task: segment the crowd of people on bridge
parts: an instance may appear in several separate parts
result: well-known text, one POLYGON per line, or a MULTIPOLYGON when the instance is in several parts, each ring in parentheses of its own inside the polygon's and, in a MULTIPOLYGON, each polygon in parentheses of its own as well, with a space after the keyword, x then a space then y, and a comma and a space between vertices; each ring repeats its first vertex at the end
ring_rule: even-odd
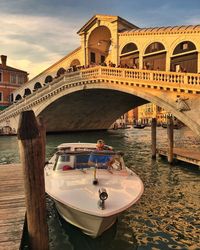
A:
MULTIPOLYGON (((98 64, 93 62, 88 65, 74 65, 68 68, 67 71, 68 72, 74 72, 79 70, 86 69, 98 66, 105 66, 117 68, 137 69, 139 69, 139 68, 138 64, 134 64, 136 63, 130 65, 126 63, 121 63, 118 65, 110 61, 107 64, 104 60, 104 62, 98 64)), ((159 66, 155 68, 151 67, 150 66, 147 62, 143 67, 142 69, 145 70, 152 70, 161 71, 160 67, 159 66)), ((175 72, 182 72, 187 73, 187 69, 181 66, 180 67, 176 69, 173 69, 170 71, 175 72)))
POLYGON ((68 68, 67 71, 68 72, 74 72, 79 70, 86 69, 98 66, 105 66, 117 68, 121 68, 134 69, 138 69, 138 66, 135 64, 134 64, 131 66, 127 64, 121 64, 117 65, 114 63, 110 61, 107 64, 104 60, 104 62, 97 64, 98 63, 93 63, 93 62, 88 65, 74 65, 68 68))

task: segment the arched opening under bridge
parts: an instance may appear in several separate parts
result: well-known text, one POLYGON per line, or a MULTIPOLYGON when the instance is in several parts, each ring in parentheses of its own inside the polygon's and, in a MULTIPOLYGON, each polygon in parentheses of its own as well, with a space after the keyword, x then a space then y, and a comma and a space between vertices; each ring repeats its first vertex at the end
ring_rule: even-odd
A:
POLYGON ((148 101, 136 96, 115 90, 95 89, 87 89, 83 91, 77 91, 63 96, 51 103, 46 107, 37 115, 41 115, 45 121, 47 125, 47 132, 75 131, 89 130, 108 129, 114 121, 129 110, 136 107, 141 105, 147 103, 148 101))

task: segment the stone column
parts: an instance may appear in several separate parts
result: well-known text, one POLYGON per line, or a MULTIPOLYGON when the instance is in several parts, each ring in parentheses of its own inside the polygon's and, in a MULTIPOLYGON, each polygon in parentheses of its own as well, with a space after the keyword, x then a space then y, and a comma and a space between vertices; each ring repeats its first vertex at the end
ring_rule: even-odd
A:
POLYGON ((143 69, 143 56, 140 51, 139 56, 139 69, 143 69))
POLYGON ((171 58, 170 57, 169 52, 166 52, 166 65, 165 69, 166 71, 170 71, 171 58))
POLYGON ((200 59, 199 61, 200 55, 200 51, 198 54, 197 67, 197 73, 200 73, 200 59))
POLYGON ((111 49, 112 47, 111 54, 111 61, 118 66, 119 62, 118 55, 119 57, 119 46, 118 31, 118 26, 117 22, 113 24, 112 27, 107 27, 110 28, 111 32, 111 38, 112 40, 111 47, 112 45, 111 49))

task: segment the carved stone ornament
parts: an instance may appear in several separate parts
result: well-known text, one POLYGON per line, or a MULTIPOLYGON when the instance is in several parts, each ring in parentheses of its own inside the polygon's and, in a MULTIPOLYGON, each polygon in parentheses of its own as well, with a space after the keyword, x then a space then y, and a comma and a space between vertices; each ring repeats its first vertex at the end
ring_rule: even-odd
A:
POLYGON ((182 96, 177 96, 176 103, 177 103, 177 107, 178 111, 182 112, 183 111, 189 111, 190 109, 189 104, 188 106, 187 100, 190 98, 180 97, 182 96))

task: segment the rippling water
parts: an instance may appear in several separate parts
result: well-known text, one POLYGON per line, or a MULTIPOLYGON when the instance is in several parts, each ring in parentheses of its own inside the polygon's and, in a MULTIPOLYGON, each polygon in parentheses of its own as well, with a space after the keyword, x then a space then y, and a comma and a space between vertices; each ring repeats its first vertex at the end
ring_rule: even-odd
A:
MULTIPOLYGON (((152 249, 200 249, 200 171, 197 167, 193 167, 186 164, 175 163, 172 167, 158 157, 156 161, 151 159, 151 132, 149 127, 142 130, 132 129, 111 131, 107 132, 87 132, 66 134, 50 135, 47 136, 47 158, 49 158, 57 145, 63 142, 72 142, 76 141, 87 142, 93 142, 102 137, 108 144, 112 145, 117 149, 125 152, 125 159, 126 165, 136 172, 141 178, 144 184, 145 190, 143 195, 139 202, 120 215, 118 222, 107 232, 97 239, 93 239, 83 234, 75 228, 59 219, 52 200, 47 196, 48 220, 50 235, 50 249, 56 250, 73 249, 78 250, 109 249, 107 250, 152 249)), ((0 162, 5 163, 18 162, 17 141, 16 137, 0 137, 0 162)), ((176 144, 188 147, 199 148, 199 141, 186 131, 184 137, 180 131, 175 131, 176 144)), ((166 130, 161 128, 157 128, 158 138, 157 143, 158 147, 166 144, 166 130)))

